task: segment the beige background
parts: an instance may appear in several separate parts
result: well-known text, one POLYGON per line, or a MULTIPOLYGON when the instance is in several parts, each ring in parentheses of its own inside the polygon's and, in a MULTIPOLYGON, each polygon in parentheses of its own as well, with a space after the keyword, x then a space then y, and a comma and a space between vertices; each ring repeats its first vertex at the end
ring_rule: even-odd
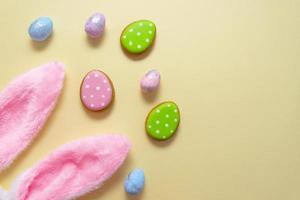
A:
POLYGON ((7 189, 17 175, 34 164, 60 145, 74 139, 95 134, 114 132, 121 132, 129 137, 134 145, 128 160, 115 176, 100 189, 79 200, 120 200, 124 199, 167 200, 300 200, 300 17, 300 0, 174 0, 170 1, 156 0, 147 1, 141 0, 122 1, 114 0, 45 0, 2 0, 0 8, 1 18, 0 45, 0 87, 4 88, 6 84, 16 76, 35 66, 54 60, 60 60, 67 65, 67 77, 63 94, 55 111, 41 134, 27 151, 7 171, 0 173, 0 184, 7 189), (93 68, 98 68, 109 74, 116 88, 116 100, 112 108, 104 112, 96 114, 86 111, 81 104, 78 92, 81 80, 86 73, 93 68), (145 116, 153 106, 164 100, 174 100, 181 107, 182 121, 179 132, 173 140, 163 143, 154 142, 146 136, 143 128, 145 116), (156 22, 158 32, 154 49, 141 57, 130 57, 123 52, 119 44, 120 33, 126 24, 141 18, 151 19, 156 22), (55 34, 46 42, 37 45, 28 38, 27 29, 31 21, 41 15, 51 16, 54 22, 55 34), (123 190, 123 180, 129 171, 136 167, 144 168, 147 178, 144 193, 136 198, 129 198, 123 190), (91 13, 100 10, 107 16, 107 25, 104 37, 99 41, 88 40, 83 30, 84 23, 91 13), (148 69, 157 68, 162 73, 162 83, 159 93, 156 97, 142 97, 139 88, 139 79, 148 69))

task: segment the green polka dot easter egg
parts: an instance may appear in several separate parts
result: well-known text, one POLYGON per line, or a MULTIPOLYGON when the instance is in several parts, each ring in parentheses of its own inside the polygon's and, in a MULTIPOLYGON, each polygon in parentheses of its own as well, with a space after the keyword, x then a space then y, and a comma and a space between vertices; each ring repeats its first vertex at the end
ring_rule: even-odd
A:
POLYGON ((121 44, 125 49, 131 53, 135 53, 136 54, 141 53, 145 51, 152 45, 156 35, 156 27, 154 23, 148 20, 139 20, 128 25, 122 32, 120 40, 121 40, 121 44))
POLYGON ((166 140, 173 136, 177 129, 179 125, 180 121, 180 113, 177 105, 173 102, 165 102, 158 105, 151 110, 146 120, 146 127, 145 127, 148 134, 150 136, 155 139, 160 140, 166 140))

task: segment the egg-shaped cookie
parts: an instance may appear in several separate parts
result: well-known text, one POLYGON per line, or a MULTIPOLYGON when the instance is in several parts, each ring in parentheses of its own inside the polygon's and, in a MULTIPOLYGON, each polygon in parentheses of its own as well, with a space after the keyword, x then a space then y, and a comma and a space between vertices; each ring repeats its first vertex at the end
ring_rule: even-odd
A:
POLYGON ((154 23, 154 22, 147 20, 139 20, 128 25, 123 31, 120 38, 122 47, 128 51, 128 52, 136 54, 142 53, 148 49, 153 43, 156 35, 156 27, 154 23))
POLYGON ((176 132, 180 122, 180 114, 178 106, 173 102, 164 102, 156 106, 151 110, 146 119, 145 128, 148 135, 153 138, 159 140, 166 140, 172 137, 175 133, 176 132))
POLYGON ((95 111, 100 111, 108 107, 112 102, 114 98, 114 88, 112 82, 108 76, 103 72, 99 70, 92 70, 85 76, 82 82, 80 90, 80 97, 83 104, 88 110, 95 111))

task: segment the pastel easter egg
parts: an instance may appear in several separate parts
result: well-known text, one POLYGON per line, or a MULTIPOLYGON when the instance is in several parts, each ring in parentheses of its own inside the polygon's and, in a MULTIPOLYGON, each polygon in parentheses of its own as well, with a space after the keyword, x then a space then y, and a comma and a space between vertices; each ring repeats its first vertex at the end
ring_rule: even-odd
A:
POLYGON ((88 20, 86 21, 85 26, 85 30, 88 35, 93 38, 95 38, 99 37, 103 34, 105 26, 105 17, 102 13, 98 13, 98 12, 90 16, 88 20))
POLYGON ((52 20, 48 17, 39 17, 39 18, 33 21, 28 29, 28 32, 33 41, 43 41, 45 40, 52 34, 53 30, 53 24, 52 20))
POLYGON ((114 88, 112 83, 110 79, 104 72, 97 70, 92 70, 85 76, 82 82, 80 92, 81 101, 86 108, 92 111, 98 111, 102 110, 106 108, 112 103, 114 96, 114 88))
POLYGON ((123 31, 121 35, 121 45, 128 51, 132 53, 141 53, 145 51, 153 44, 156 34, 156 27, 154 23, 148 20, 139 20, 128 25, 123 31))
POLYGON ((156 70, 150 70, 144 75, 140 82, 140 86, 143 92, 147 93, 155 91, 159 87, 160 81, 160 73, 156 70))
POLYGON ((145 178, 144 171, 141 169, 135 169, 128 175, 124 183, 124 187, 126 192, 131 195, 135 195, 140 193, 144 187, 145 178))
POLYGON ((180 121, 180 114, 178 106, 173 102, 163 102, 152 109, 148 115, 146 121, 145 125, 146 131, 150 137, 151 137, 158 140, 166 140, 173 136, 177 129, 179 125, 180 121))

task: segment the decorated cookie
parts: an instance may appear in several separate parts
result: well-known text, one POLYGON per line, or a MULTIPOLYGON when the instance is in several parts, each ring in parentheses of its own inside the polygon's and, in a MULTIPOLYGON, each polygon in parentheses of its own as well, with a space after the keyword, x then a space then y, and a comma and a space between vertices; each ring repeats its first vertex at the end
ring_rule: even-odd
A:
POLYGON ((95 38, 99 37, 103 34, 105 26, 105 16, 101 13, 94 13, 93 15, 89 17, 85 24, 85 30, 88 35, 93 38, 95 38))
POLYGON ((156 35, 156 27, 154 23, 148 20, 139 20, 128 25, 123 31, 121 35, 121 43, 123 47, 124 48, 128 51, 132 53, 141 53, 148 49, 153 43, 156 35))
POLYGON ((98 111, 102 110, 106 108, 112 103, 114 96, 114 88, 112 83, 108 76, 103 72, 98 70, 93 70, 88 73, 84 78, 81 85, 80 95, 81 99, 82 102, 87 109, 94 111, 98 111))
POLYGON ((177 105, 173 102, 165 102, 158 105, 152 109, 148 116, 146 120, 146 130, 149 136, 158 140, 166 140, 170 138, 176 131, 179 125, 180 121, 180 113, 177 105))
POLYGON ((144 171, 141 169, 135 169, 128 175, 124 183, 124 187, 126 192, 131 195, 136 195, 140 193, 144 187, 145 178, 144 171))
POLYGON ((150 70, 144 75, 140 82, 140 86, 143 92, 147 93, 155 91, 159 87, 160 81, 160 73, 156 70, 150 70))
POLYGON ((28 28, 28 32, 32 40, 39 41, 43 41, 47 39, 52 33, 53 29, 53 24, 52 20, 48 17, 39 17, 31 23, 30 27, 28 28))

